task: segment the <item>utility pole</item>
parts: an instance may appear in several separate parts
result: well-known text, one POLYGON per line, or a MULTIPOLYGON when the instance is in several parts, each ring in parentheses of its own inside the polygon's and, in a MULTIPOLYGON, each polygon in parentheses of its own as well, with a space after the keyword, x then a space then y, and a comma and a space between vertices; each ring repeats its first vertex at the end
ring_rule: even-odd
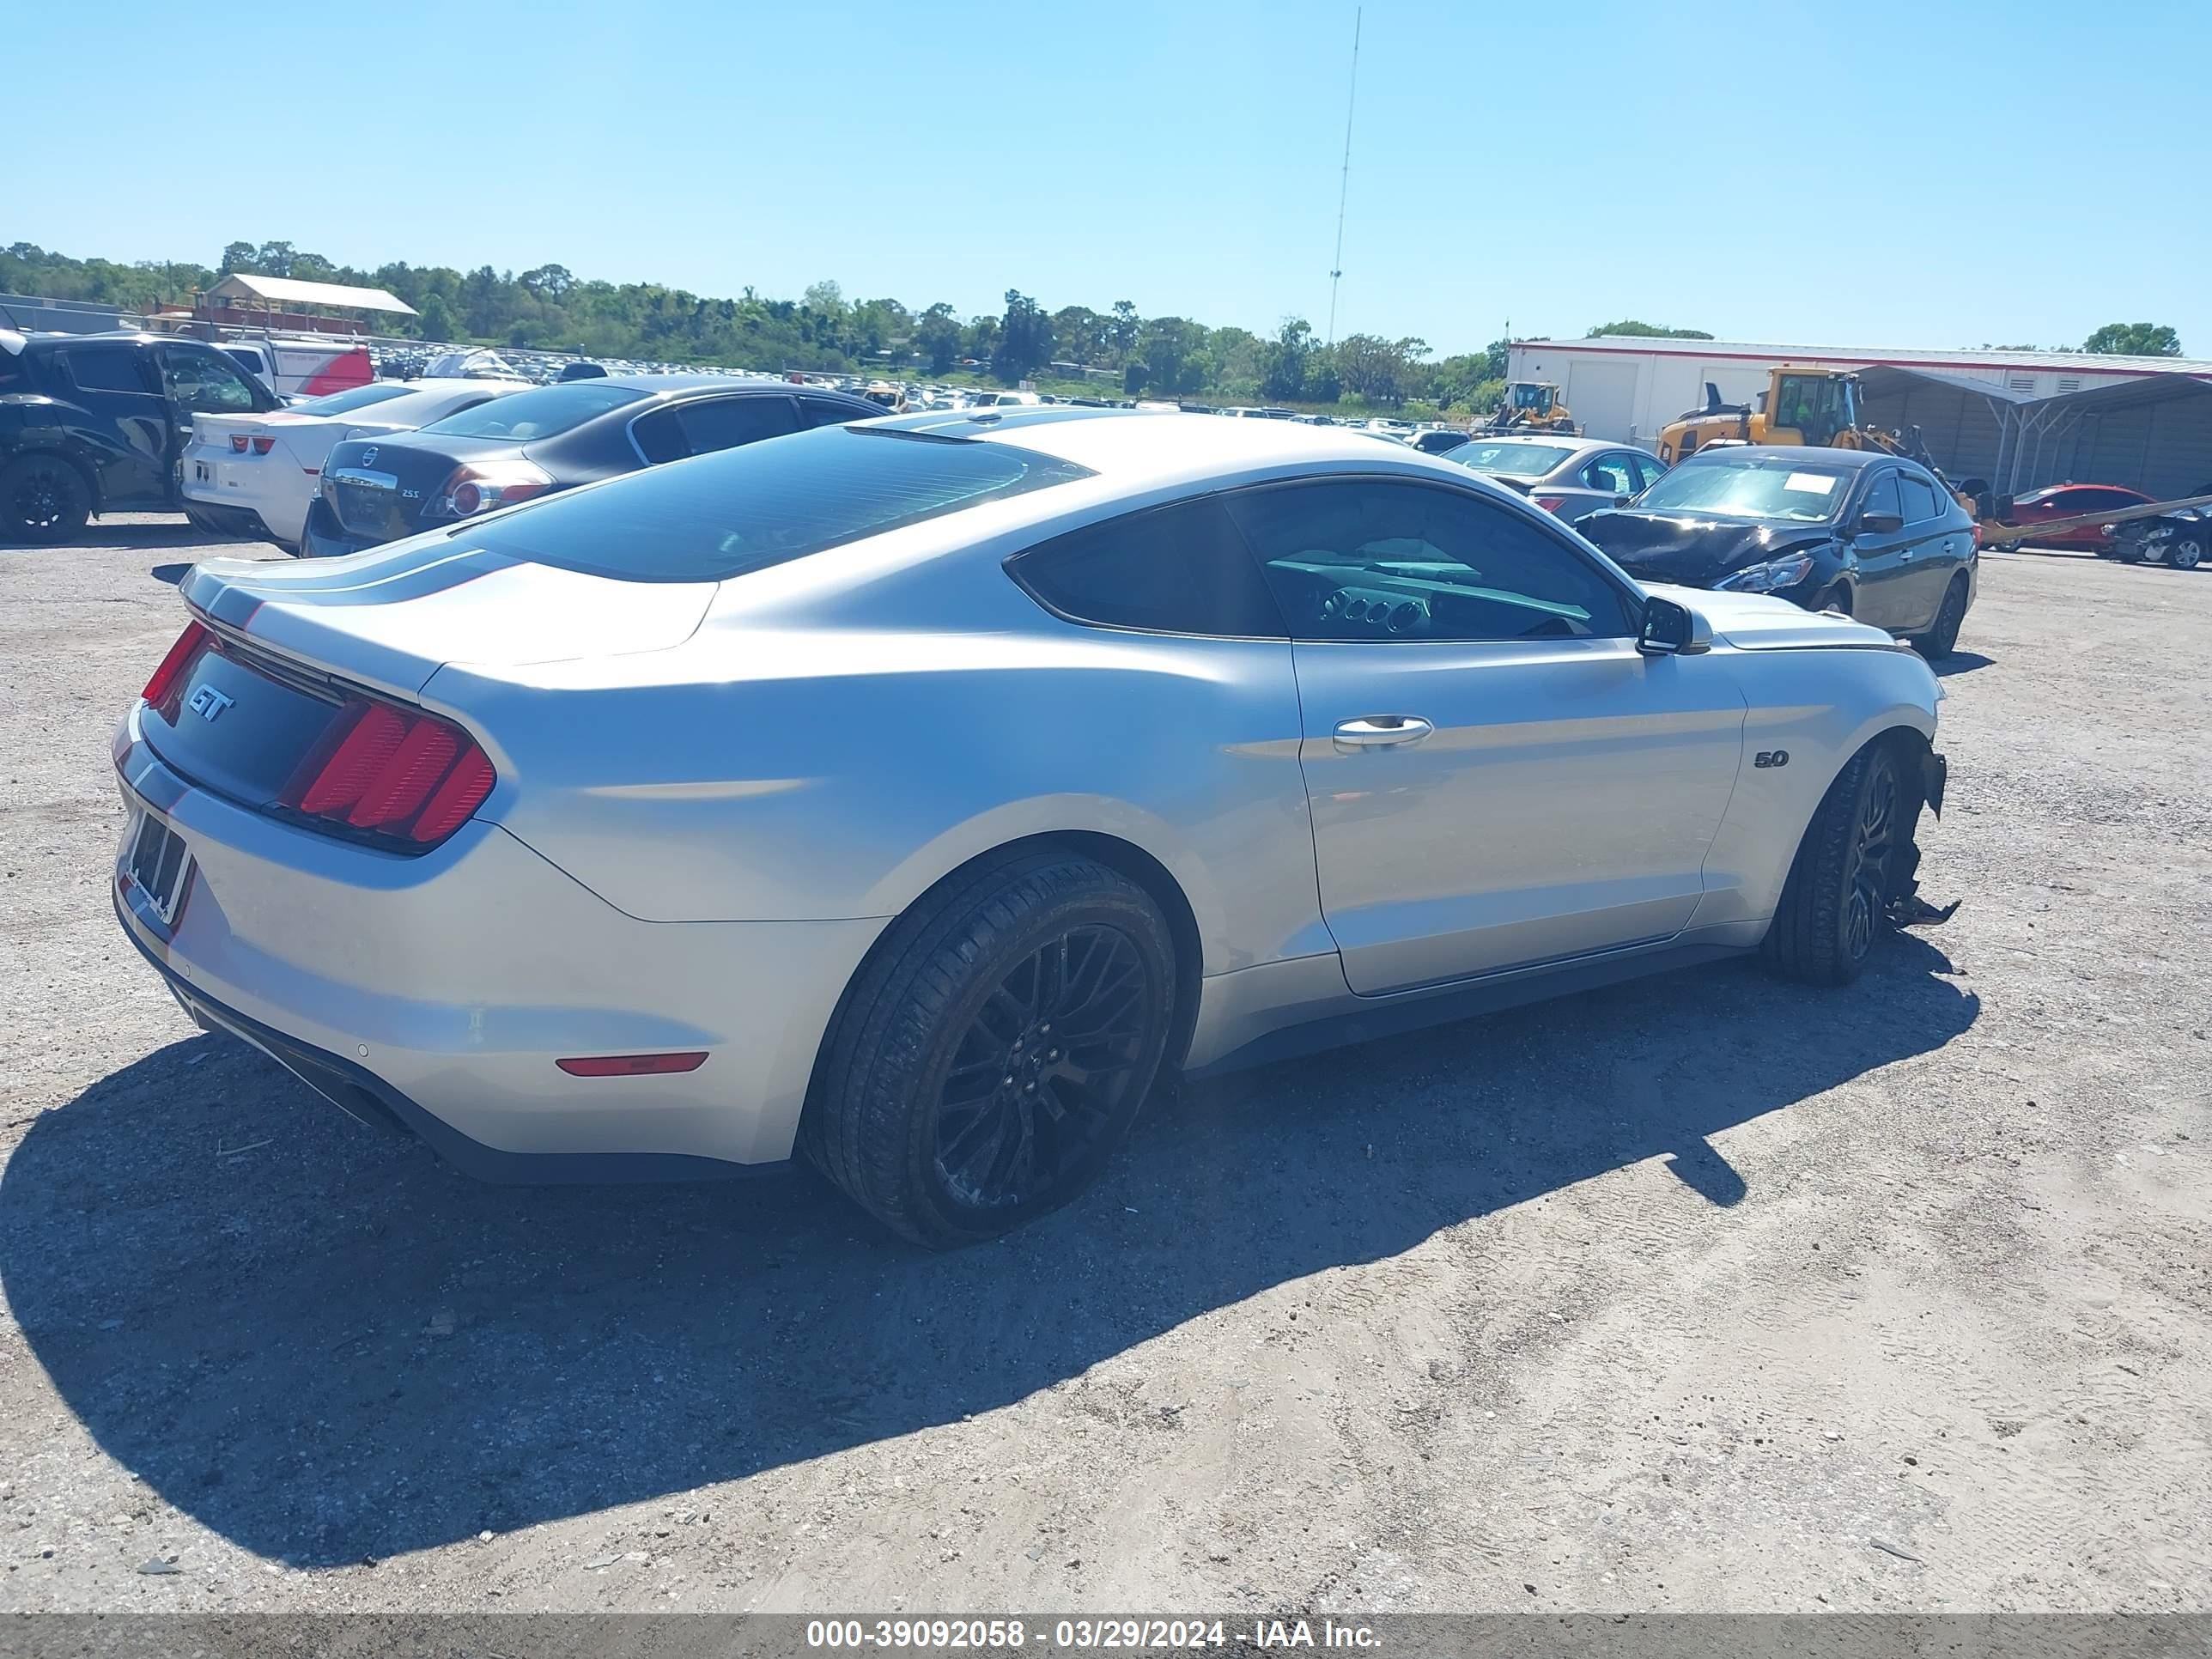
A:
POLYGON ((1347 101, 1346 129, 1340 178, 1340 206, 1336 231, 1335 251, 1331 274, 1332 283, 1327 343, 1334 344, 1339 284, 1342 275, 1341 258, 1354 109, 1356 106, 1357 66, 1364 6, 1355 10, 1355 32, 1352 55, 1350 90, 1347 101))

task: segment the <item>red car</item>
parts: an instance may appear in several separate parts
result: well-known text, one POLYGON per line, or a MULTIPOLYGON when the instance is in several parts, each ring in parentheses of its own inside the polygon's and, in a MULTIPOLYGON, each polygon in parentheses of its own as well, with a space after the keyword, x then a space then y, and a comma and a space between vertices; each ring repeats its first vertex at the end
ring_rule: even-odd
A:
MULTIPOLYGON (((2124 487, 2068 483, 2036 489, 2014 497, 2002 523, 2022 526, 2091 514, 2106 513, 2151 502, 2156 498, 2124 487)), ((2051 536, 2030 538, 2033 545, 2103 552, 2110 541, 2099 524, 2089 524, 2051 536)))

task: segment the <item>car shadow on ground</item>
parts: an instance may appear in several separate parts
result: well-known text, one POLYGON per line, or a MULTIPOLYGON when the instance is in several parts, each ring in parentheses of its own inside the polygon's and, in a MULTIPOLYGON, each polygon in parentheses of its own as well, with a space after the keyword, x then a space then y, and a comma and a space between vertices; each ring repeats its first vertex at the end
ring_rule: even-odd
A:
POLYGON ((1940 678, 1949 678, 1966 674, 1994 665, 1994 659, 1973 651, 1956 651, 1930 664, 1934 672, 1940 678))
POLYGON ((451 1174, 419 1147, 359 1128, 244 1044, 213 1036, 173 1043, 35 1120, 0 1178, 0 1283, 33 1352, 101 1448, 179 1508, 248 1550, 306 1566, 347 1564, 666 1495, 924 1429, 1018 1401, 1184 1322, 1322 1269, 1396 1256, 1447 1228, 1626 1165, 1654 1158, 1717 1207, 1761 1201, 1759 1184, 1729 1165, 1709 1137, 1951 1040, 1978 1013, 1939 951, 1905 937, 1851 989, 1822 994, 1774 982, 1742 963, 1604 990, 1191 1087, 1152 1109, 1103 1182, 1067 1209, 1000 1243, 936 1256, 888 1241, 810 1174, 684 1188, 494 1189, 451 1174))
POLYGON ((273 545, 204 530, 182 520, 175 523, 103 525, 94 521, 63 543, 0 543, 0 555, 64 552, 71 548, 124 548, 149 550, 228 547, 273 549, 273 545))

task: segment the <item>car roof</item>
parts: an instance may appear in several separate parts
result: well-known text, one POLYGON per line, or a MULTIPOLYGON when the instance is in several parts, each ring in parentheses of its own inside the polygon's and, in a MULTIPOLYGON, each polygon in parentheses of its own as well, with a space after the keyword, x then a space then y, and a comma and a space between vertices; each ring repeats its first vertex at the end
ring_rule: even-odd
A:
POLYGON ((1856 471, 1881 463, 1905 463, 1919 468, 1920 464, 1882 450, 1855 450, 1819 446, 1747 446, 1730 444, 1704 448, 1684 459, 1683 465, 1708 459, 1746 461, 1769 465, 1814 464, 1856 471))
POLYGON ((1460 481, 1472 474, 1404 445, 1382 445, 1353 427, 1309 427, 1299 420, 1224 420, 1220 416, 1137 410, 1091 410, 1065 402, 993 410, 939 410, 873 421, 873 427, 1020 446, 1115 477, 1179 477, 1195 471, 1337 460, 1366 465, 1392 457, 1409 468, 1460 481))
POLYGON ((1634 447, 1632 444, 1562 434, 1498 434, 1476 433, 1467 434, 1472 442, 1538 445, 1548 447, 1564 447, 1575 452, 1615 448, 1626 449, 1634 447))
POLYGON ((635 389, 650 393, 665 394, 714 390, 758 395, 787 394, 803 390, 819 395, 849 398, 856 404, 864 400, 827 386, 800 386, 781 380, 758 379, 701 373, 677 374, 645 373, 596 377, 565 383, 599 388, 616 386, 635 389))

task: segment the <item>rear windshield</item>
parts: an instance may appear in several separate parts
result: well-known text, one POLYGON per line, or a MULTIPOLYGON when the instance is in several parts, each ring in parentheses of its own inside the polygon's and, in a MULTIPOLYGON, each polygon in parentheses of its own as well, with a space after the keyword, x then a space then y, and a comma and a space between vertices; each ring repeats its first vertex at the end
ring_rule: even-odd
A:
POLYGON ((594 417, 647 397, 642 390, 581 380, 524 392, 451 416, 422 429, 428 434, 528 441, 562 434, 594 417))
POLYGON ((1443 451, 1443 458, 1477 471, 1505 476, 1531 477, 1542 476, 1567 459, 1572 452, 1562 447, 1515 442, 1485 442, 1478 440, 1443 451))
POLYGON ((471 544, 515 557, 617 579, 653 581, 720 580, 784 562, 901 527, 1093 475, 1074 464, 1001 443, 832 425, 649 469, 572 495, 556 496, 483 525, 471 544))
POLYGON ((377 384, 373 383, 296 403, 289 406, 289 412, 316 415, 336 415, 349 412, 406 395, 410 389, 404 385, 391 383, 377 384))

